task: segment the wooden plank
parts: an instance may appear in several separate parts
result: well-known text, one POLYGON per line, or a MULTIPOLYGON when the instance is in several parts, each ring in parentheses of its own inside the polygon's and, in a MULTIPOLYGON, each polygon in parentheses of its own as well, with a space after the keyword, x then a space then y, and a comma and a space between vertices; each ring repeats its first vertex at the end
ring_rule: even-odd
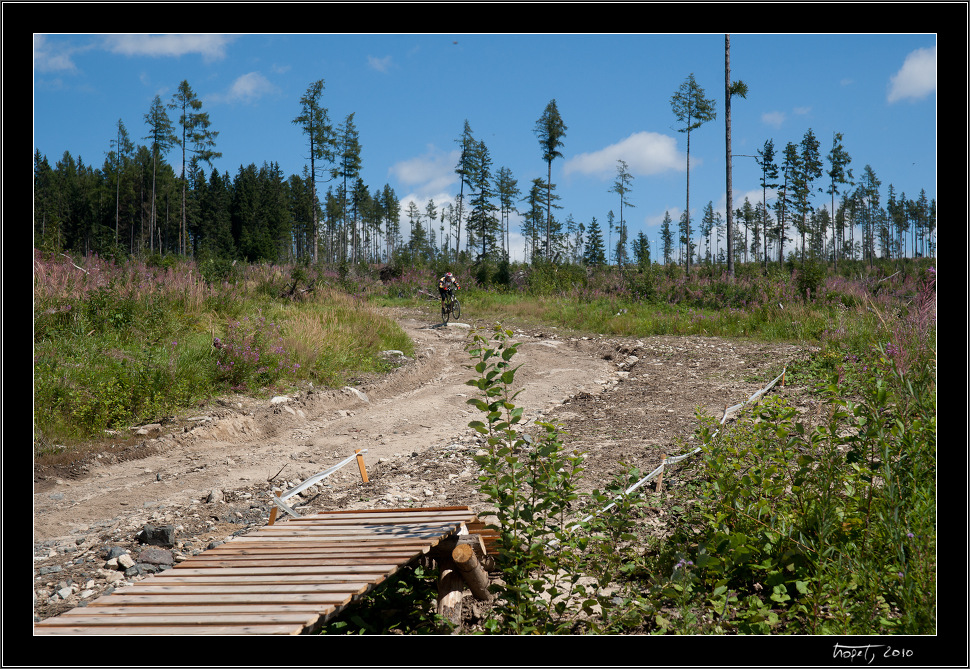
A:
POLYGON ((104 625, 134 627, 146 625, 164 625, 181 626, 218 624, 223 625, 284 624, 293 624, 301 627, 315 623, 321 614, 304 612, 290 613, 263 613, 227 614, 194 614, 174 616, 164 614, 156 615, 127 615, 122 622, 116 616, 85 616, 81 621, 75 615, 64 618, 68 624, 83 624, 87 626, 97 626, 104 625))
POLYGON ((378 575, 386 573, 381 565, 360 565, 356 566, 305 566, 283 567, 247 567, 231 568, 209 567, 195 567, 191 566, 176 570, 168 570, 154 576, 158 577, 169 574, 209 576, 225 574, 230 571, 240 578, 246 578, 250 576, 265 575, 279 576, 284 575, 330 574, 337 575, 354 574, 367 575, 371 574, 378 575))
MULTIPOLYGON (((240 614, 253 612, 260 613, 266 612, 267 608, 260 604, 220 604, 189 606, 170 604, 148 605, 105 605, 95 606, 93 604, 86 607, 78 607, 49 620, 65 620, 69 617, 83 617, 91 615, 108 616, 125 616, 129 614, 166 614, 174 616, 183 615, 192 615, 196 613, 231 613, 240 614)), ((272 607, 274 611, 300 613, 326 613, 336 608, 334 606, 322 607, 318 604, 280 604, 272 607)))
POLYGON ((316 603, 323 605, 344 604, 352 599, 352 594, 339 592, 329 593, 321 593, 287 593, 265 594, 216 594, 203 596, 193 595, 172 595, 165 598, 155 595, 122 595, 114 592, 111 597, 117 597, 116 602, 121 605, 183 605, 187 606, 225 604, 243 604, 256 603, 264 605, 316 603))
POLYGON ((330 541, 376 541, 410 539, 432 539, 444 533, 454 532, 456 528, 449 526, 434 527, 422 526, 413 526, 396 528, 378 532, 369 529, 308 527, 304 528, 294 528, 276 525, 273 531, 255 535, 262 539, 269 539, 275 537, 302 537, 306 539, 318 539, 330 541))
POLYGON ((176 566, 51 619, 35 624, 35 632, 42 634, 290 634, 314 630, 356 598, 373 589, 402 567, 462 529, 463 524, 478 521, 469 507, 436 507, 432 508, 326 512, 297 519, 289 518, 190 558, 176 566))
POLYGON ((357 594, 366 590, 370 583, 349 583, 228 583, 222 584, 178 583, 125 588, 123 594, 140 595, 156 594, 162 596, 170 595, 174 596, 216 594, 233 594, 320 593, 329 592, 357 594))
POLYGON ((210 626, 198 626, 188 627, 169 625, 132 627, 120 626, 102 626, 98 627, 80 626, 51 626, 36 630, 46 635, 111 635, 115 636, 150 635, 185 635, 189 634, 202 635, 299 635, 303 629, 297 625, 292 625, 266 624, 268 625, 210 626))
MULTIPOLYGON (((304 566, 311 565, 334 566, 371 565, 384 565, 388 562, 385 556, 379 556, 364 558, 331 558, 300 554, 292 557, 281 555, 249 556, 240 557, 230 556, 216 556, 195 562, 197 566, 220 566, 228 568, 251 566, 304 566)), ((391 567, 398 567, 396 563, 391 567)))
POLYGON ((163 585, 156 584, 139 587, 140 583, 123 589, 125 595, 158 595, 175 597, 216 594, 223 595, 239 595, 249 592, 259 595, 269 595, 280 593, 304 592, 309 593, 332 592, 348 592, 356 594, 367 589, 369 583, 354 583, 351 587, 346 583, 227 583, 214 585, 197 583, 175 583, 163 585))
POLYGON ((456 511, 466 513, 472 515, 476 515, 470 507, 464 506, 442 506, 440 507, 412 507, 384 509, 332 510, 313 514, 316 516, 367 514, 379 515, 380 514, 413 514, 433 512, 438 513, 444 513, 456 511))
MULTIPOLYGON (((268 558, 234 558, 228 557, 224 559, 205 560, 198 562, 200 566, 222 567, 228 569, 248 567, 267 567, 304 566, 319 565, 339 567, 362 566, 368 566, 387 567, 383 559, 349 561, 343 560, 328 561, 315 558, 307 558, 301 559, 280 557, 276 559, 268 558)), ((392 572, 397 569, 399 565, 393 564, 388 567, 392 572)))
POLYGON ((396 547, 388 547, 371 544, 355 547, 342 544, 308 541, 303 542, 292 541, 290 542, 254 542, 229 548, 218 547, 192 557, 191 560, 204 559, 211 555, 254 555, 280 553, 295 553, 299 552, 316 554, 324 556, 356 558, 373 557, 383 554, 399 554, 403 556, 409 553, 410 549, 406 546, 396 547))
MULTIPOLYGON (((343 584, 343 587, 349 588, 355 581, 348 580, 338 575, 288 575, 284 576, 246 576, 246 582, 267 584, 274 583, 315 583, 323 586, 331 584, 343 584)), ((190 584, 217 584, 238 579, 236 575, 228 572, 224 575, 200 576, 188 576, 163 580, 166 585, 183 583, 190 584)), ((371 582, 360 580, 360 584, 365 585, 371 582)), ((94 605, 93 601, 89 606, 94 605)))

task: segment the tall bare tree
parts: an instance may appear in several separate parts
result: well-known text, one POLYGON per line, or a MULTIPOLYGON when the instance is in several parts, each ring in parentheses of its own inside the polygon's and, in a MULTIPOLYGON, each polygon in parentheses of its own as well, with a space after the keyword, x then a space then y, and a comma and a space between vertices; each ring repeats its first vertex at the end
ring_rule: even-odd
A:
POLYGON ((737 95, 742 98, 746 98, 747 92, 747 85, 740 81, 732 82, 730 76, 730 34, 725 34, 725 121, 726 173, 726 211, 727 233, 727 271, 729 279, 734 277, 733 229, 734 231, 732 193, 732 156, 731 139, 732 135, 731 120, 731 97, 737 95))
MULTIPOLYGON (((705 97, 705 92, 697 83, 692 72, 675 94, 671 98, 671 105, 675 116, 682 125, 677 131, 687 134, 687 191, 685 215, 685 237, 690 240, 689 176, 690 136, 692 131, 697 129, 703 124, 716 118, 715 107, 715 101, 705 97)), ((686 273, 690 275, 690 253, 688 248, 686 259, 686 273)))

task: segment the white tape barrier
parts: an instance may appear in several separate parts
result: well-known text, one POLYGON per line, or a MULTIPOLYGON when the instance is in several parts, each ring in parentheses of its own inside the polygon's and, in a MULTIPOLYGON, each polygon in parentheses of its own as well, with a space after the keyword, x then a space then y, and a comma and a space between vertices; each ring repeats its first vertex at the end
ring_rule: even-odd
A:
MULTIPOLYGON (((638 488, 656 477, 663 471, 665 467, 683 460, 699 452, 702 447, 696 447, 691 451, 682 455, 665 458, 657 468, 624 491, 623 495, 617 499, 627 496, 638 488)), ((732 406, 725 409, 719 425, 723 426, 729 416, 766 393, 784 376, 787 368, 765 387, 755 392, 744 402, 732 406)), ((604 513, 616 505, 615 500, 602 509, 599 513, 604 513)), ((583 519, 581 523, 587 522, 598 514, 594 513, 583 519)), ((711 435, 711 441, 718 435, 720 428, 711 435)), ((575 524, 570 529, 577 527, 580 524, 575 524)), ((557 543, 554 539, 551 543, 557 543)))
POLYGON ((278 496, 271 493, 270 497, 275 505, 294 518, 299 518, 301 516, 283 502, 334 473, 344 466, 355 460, 360 455, 367 453, 367 449, 363 449, 352 455, 321 473, 315 474, 298 485, 290 489, 278 496))

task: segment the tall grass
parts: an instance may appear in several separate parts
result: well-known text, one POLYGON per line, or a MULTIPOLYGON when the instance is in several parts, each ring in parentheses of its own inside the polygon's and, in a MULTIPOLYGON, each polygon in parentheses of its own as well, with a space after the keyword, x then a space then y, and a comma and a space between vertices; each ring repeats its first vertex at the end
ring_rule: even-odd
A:
POLYGON ((311 381, 320 386, 344 383, 354 374, 383 370, 386 365, 379 352, 389 348, 411 353, 412 344, 398 326, 360 298, 339 289, 340 275, 297 266, 237 266, 214 273, 189 261, 168 258, 117 263, 92 256, 80 258, 34 253, 34 441, 38 453, 77 443, 110 429, 159 419, 197 405, 220 393, 241 392, 263 394, 311 381))

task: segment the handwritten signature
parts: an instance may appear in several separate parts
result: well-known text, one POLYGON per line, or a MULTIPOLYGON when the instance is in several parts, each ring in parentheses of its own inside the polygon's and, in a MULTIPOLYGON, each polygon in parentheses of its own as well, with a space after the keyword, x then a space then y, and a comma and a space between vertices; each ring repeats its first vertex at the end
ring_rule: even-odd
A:
POLYGON ((888 658, 908 658, 913 656, 913 651, 908 649, 894 648, 889 645, 874 645, 870 644, 866 645, 854 646, 834 644, 833 659, 845 659, 850 661, 854 661, 860 659, 866 664, 871 664, 877 657, 888 658))

